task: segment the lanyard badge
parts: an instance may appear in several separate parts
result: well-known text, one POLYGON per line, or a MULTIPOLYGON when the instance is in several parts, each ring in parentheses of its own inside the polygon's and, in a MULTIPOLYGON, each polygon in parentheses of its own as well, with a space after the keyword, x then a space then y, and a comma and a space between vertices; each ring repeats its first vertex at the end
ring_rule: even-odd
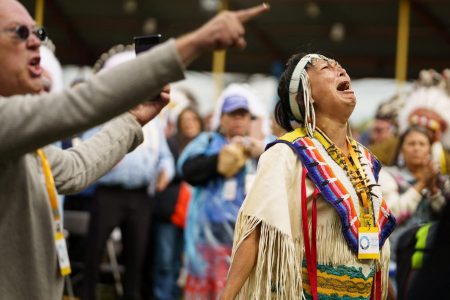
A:
POLYGON ((359 157, 356 153, 350 141, 348 139, 348 150, 354 164, 356 176, 358 181, 355 187, 359 198, 362 202, 360 208, 360 221, 358 231, 358 259, 365 260, 375 260, 377 269, 370 299, 381 299, 381 283, 380 248, 379 228, 378 227, 370 195, 370 190, 365 186, 369 181, 360 161, 359 157))
POLYGON ((71 273, 71 269, 70 262, 68 254, 66 242, 63 233, 56 232, 55 237, 55 242, 58 259, 60 271, 61 275, 64 276, 68 275, 71 273))
MULTIPOLYGON (((361 225, 358 231, 358 259, 380 259, 379 242, 379 231, 377 226, 374 226, 375 221, 372 215, 371 208, 371 203, 368 196, 367 192, 362 189, 359 195, 363 206, 361 216, 361 225)), ((350 155, 356 168, 361 173, 362 181, 365 181, 365 173, 364 173, 358 157, 353 149, 350 145, 350 142, 348 142, 350 155)))
POLYGON ((358 259, 380 259, 379 242, 379 232, 377 227, 359 227, 358 244, 358 259))
POLYGON ((70 275, 71 271, 70 262, 68 254, 66 242, 64 236, 60 213, 59 212, 58 203, 55 186, 49 163, 43 150, 38 148, 37 153, 40 158, 45 179, 46 187, 48 195, 50 200, 55 228, 55 232, 54 236, 55 244, 59 265, 60 272, 62 276, 70 275))

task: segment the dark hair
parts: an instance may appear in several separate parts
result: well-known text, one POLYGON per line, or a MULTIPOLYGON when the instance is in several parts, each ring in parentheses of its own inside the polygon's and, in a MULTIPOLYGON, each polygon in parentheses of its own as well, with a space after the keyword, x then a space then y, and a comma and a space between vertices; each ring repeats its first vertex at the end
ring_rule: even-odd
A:
POLYGON ((396 151, 396 153, 394 157, 394 164, 396 164, 398 160, 401 150, 407 136, 412 133, 415 132, 420 133, 426 136, 429 142, 430 146, 432 145, 433 141, 433 139, 428 129, 425 128, 421 126, 415 125, 411 125, 413 126, 408 127, 404 133, 400 136, 396 151))
MULTIPOLYGON (((276 122, 284 129, 288 131, 293 130, 291 123, 291 121, 296 121, 301 123, 303 120, 297 120, 294 116, 290 108, 289 99, 289 87, 292 74, 299 61, 307 54, 305 53, 299 53, 292 56, 287 62, 286 67, 284 71, 281 75, 279 80, 278 89, 278 94, 279 100, 276 105, 274 114, 276 122)), ((305 108, 303 104, 303 90, 301 80, 299 83, 298 96, 300 112, 303 117, 305 113, 305 108)))
POLYGON ((196 117, 198 121, 200 124, 200 131, 203 131, 204 129, 204 124, 203 120, 198 112, 194 107, 190 106, 189 106, 185 108, 179 113, 177 120, 177 131, 180 132, 181 132, 181 119, 182 115, 188 111, 193 112, 196 117))
POLYGON ((189 111, 193 113, 196 117, 196 118, 200 125, 200 133, 204 131, 204 124, 203 120, 198 112, 194 107, 189 106, 185 108, 179 113, 177 120, 177 132, 175 136, 178 141, 179 149, 179 155, 186 146, 192 139, 187 137, 181 130, 181 119, 184 114, 189 111))

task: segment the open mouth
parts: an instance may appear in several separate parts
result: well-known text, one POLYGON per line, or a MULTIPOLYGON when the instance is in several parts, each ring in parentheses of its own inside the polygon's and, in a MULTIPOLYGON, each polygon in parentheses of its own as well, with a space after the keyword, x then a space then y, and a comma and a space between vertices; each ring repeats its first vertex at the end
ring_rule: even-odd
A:
POLYGON ((41 60, 39 56, 32 58, 29 63, 32 66, 39 66, 40 62, 40 60, 41 60))
POLYGON ((350 88, 350 82, 348 81, 343 81, 339 83, 337 87, 337 90, 341 92, 352 91, 350 88))
POLYGON ((40 60, 42 59, 38 56, 36 56, 29 61, 28 68, 30 72, 33 77, 39 77, 42 73, 42 69, 40 65, 40 60))

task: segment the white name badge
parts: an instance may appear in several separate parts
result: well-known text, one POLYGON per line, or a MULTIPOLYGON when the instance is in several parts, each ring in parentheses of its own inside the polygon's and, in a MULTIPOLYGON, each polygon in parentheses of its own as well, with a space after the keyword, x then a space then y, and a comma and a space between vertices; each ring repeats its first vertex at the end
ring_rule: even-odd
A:
POLYGON ((63 234, 59 232, 58 231, 55 235, 55 242, 58 259, 60 271, 61 275, 64 276, 68 275, 71 273, 71 269, 70 262, 68 254, 66 242, 63 234))
POLYGON ((225 200, 229 201, 233 201, 236 199, 237 191, 237 180, 233 178, 231 179, 227 179, 224 184, 223 191, 223 196, 225 200))
POLYGON ((377 227, 359 227, 358 248, 358 259, 380 259, 379 242, 379 233, 377 227))

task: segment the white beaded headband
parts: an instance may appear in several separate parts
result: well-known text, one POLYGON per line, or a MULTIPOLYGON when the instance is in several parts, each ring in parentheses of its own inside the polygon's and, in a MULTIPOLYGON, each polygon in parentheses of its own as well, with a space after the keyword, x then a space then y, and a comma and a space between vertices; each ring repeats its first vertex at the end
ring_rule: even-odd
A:
POLYGON ((327 61, 331 60, 326 57, 322 55, 316 54, 307 54, 299 61, 294 70, 292 74, 289 86, 289 103, 291 111, 295 119, 299 122, 303 121, 306 130, 309 136, 313 136, 313 133, 315 129, 315 117, 314 108, 312 104, 311 91, 308 74, 306 70, 306 64, 311 63, 313 59, 322 59, 327 61), (305 110, 305 115, 306 116, 302 117, 297 99, 300 81, 302 82, 303 92, 303 98, 305 110))

